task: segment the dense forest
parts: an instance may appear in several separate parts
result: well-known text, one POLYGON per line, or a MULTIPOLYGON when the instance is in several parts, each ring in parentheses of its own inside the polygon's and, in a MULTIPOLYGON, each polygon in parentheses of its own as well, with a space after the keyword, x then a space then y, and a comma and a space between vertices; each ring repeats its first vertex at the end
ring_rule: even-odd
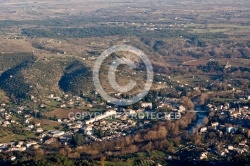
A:
POLYGON ((197 40, 197 38, 205 38, 210 39, 221 38, 225 38, 229 37, 225 34, 221 33, 212 33, 198 34, 188 33, 187 31, 177 30, 160 29, 152 31, 146 30, 142 30, 134 28, 128 28, 116 26, 96 26, 94 27, 72 28, 48 28, 44 29, 34 28, 26 28, 22 30, 22 33, 30 37, 39 37, 60 38, 76 38, 93 37, 97 37, 112 36, 116 35, 123 36, 134 36, 143 37, 148 36, 146 37, 163 38, 174 38, 182 36, 182 37, 190 39, 191 43, 199 42, 198 43, 197 45, 202 46, 206 46, 202 42, 197 40))

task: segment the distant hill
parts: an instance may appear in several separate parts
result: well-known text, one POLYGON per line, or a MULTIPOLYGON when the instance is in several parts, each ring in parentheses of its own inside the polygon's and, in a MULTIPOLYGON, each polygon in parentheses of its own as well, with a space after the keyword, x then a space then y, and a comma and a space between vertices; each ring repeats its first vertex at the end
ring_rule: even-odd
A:
MULTIPOLYGON (((68 56, 63 56, 43 58, 39 57, 39 58, 29 53, 15 53, 11 54, 0 54, 0 68, 2 72, 0 76, 0 87, 1 95, 6 95, 13 101, 17 101, 21 99, 28 99, 32 95, 36 96, 41 99, 45 99, 49 94, 55 94, 70 93, 74 95, 79 95, 88 93, 94 90, 94 87, 92 79, 92 67, 93 60, 86 62, 83 61, 79 58, 68 56)), ((100 71, 100 78, 103 85, 105 89, 109 92, 114 92, 109 85, 107 78, 107 74, 108 74, 106 70, 109 64, 105 61, 103 70, 100 71)), ((120 68, 119 69, 119 74, 118 72, 117 77, 119 83, 126 83, 128 77, 132 77, 131 73, 129 73, 125 66, 120 68)), ((143 74, 138 74, 136 80, 140 82, 139 86, 143 86, 143 74)), ((129 53, 127 57, 133 57, 129 53)), ((139 64, 139 60, 136 60, 136 63, 139 64)))

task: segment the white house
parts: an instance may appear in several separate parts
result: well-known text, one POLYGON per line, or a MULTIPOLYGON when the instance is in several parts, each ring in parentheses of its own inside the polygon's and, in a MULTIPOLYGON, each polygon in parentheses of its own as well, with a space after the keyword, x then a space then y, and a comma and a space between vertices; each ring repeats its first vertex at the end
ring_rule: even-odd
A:
POLYGON ((65 134, 65 132, 63 131, 59 131, 58 130, 50 132, 51 136, 54 137, 59 137, 65 134))
POLYGON ((234 133, 237 129, 233 127, 227 127, 226 130, 227 133, 234 133))
POLYGON ((207 127, 202 127, 200 130, 200 132, 206 132, 207 131, 207 127))
POLYGON ((184 106, 182 105, 180 105, 178 111, 179 113, 180 111, 180 113, 185 111, 186 110, 184 106))
POLYGON ((11 150, 9 151, 25 151, 26 149, 26 147, 14 147, 9 149, 11 150))
POLYGON ((200 158, 202 160, 207 159, 208 152, 202 152, 200 158))
POLYGON ((11 156, 10 159, 12 161, 16 160, 16 156, 11 156))
POLYGON ((88 135, 92 135, 93 133, 93 128, 92 127, 88 127, 84 129, 84 134, 88 135))
POLYGON ((215 127, 219 126, 219 123, 218 122, 214 122, 210 124, 213 125, 211 126, 217 128, 215 127))
POLYGON ((232 145, 228 145, 228 150, 234 150, 234 147, 232 145))
POLYGON ((26 124, 30 123, 30 119, 26 119, 25 122, 26 123, 28 123, 26 124))
POLYGON ((4 121, 4 124, 8 126, 8 125, 12 124, 8 121, 4 121))
POLYGON ((26 127, 29 129, 33 129, 34 127, 34 125, 30 125, 26 127))
POLYGON ((38 143, 34 141, 30 142, 27 142, 26 145, 27 148, 31 147, 32 145, 36 145, 38 143))
POLYGON ((40 127, 42 125, 40 123, 36 123, 35 125, 36 127, 40 127))
POLYGON ((150 102, 143 102, 142 104, 141 102, 141 107, 144 108, 148 108, 152 109, 152 103, 150 102))
POLYGON ((38 133, 42 133, 43 131, 43 129, 41 128, 37 128, 36 131, 38 133))

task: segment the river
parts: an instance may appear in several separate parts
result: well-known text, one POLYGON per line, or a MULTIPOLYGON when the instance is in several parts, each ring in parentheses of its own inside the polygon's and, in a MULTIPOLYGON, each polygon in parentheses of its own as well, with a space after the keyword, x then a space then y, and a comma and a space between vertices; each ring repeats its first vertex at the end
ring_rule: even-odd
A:
POLYGON ((203 118, 207 116, 208 116, 208 111, 204 110, 199 106, 196 106, 194 109, 196 113, 196 121, 189 126, 188 128, 188 132, 189 134, 193 134, 193 129, 198 127, 198 130, 203 124, 203 118))

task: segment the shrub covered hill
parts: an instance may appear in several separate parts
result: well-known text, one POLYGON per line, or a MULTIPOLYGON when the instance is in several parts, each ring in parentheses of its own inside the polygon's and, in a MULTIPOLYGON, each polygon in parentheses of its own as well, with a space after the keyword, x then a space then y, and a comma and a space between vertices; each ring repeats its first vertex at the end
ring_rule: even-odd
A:
POLYGON ((78 94, 82 91, 89 91, 89 85, 93 85, 89 82, 92 73, 88 67, 78 60, 73 58, 38 58, 34 55, 30 53, 10 53, 8 54, 0 54, 0 100, 4 101, 8 99, 12 101, 19 101, 23 99, 28 99, 32 95, 39 97, 41 99, 45 97, 49 94, 54 93, 59 94, 63 92, 72 92, 78 94))
MULTIPOLYGON (((78 57, 62 55, 44 57, 42 58, 37 56, 30 53, 5 53, 0 55, 0 93, 1 101, 10 100, 16 102, 18 102, 26 99, 30 99, 31 95, 32 95, 38 98, 38 100, 43 101, 51 94, 55 94, 60 95, 63 93, 69 93, 79 96, 83 94, 87 94, 93 91, 94 87, 92 79, 92 72, 93 64, 96 60, 84 60, 78 57)), ((105 89, 110 92, 111 87, 107 86, 108 84, 108 80, 105 76, 108 74, 108 70, 106 71, 100 70, 100 74, 101 84, 103 84, 105 89)), ((118 82, 126 84, 127 76, 132 78, 132 74, 128 72, 123 73, 124 69, 121 66, 118 82)), ((136 77, 137 81, 143 81, 145 75, 139 73, 136 77), (141 77, 137 76, 140 75, 141 77)), ((105 61, 102 67, 106 70, 111 63, 105 61)), ((143 83, 137 85, 142 87, 143 83)))

